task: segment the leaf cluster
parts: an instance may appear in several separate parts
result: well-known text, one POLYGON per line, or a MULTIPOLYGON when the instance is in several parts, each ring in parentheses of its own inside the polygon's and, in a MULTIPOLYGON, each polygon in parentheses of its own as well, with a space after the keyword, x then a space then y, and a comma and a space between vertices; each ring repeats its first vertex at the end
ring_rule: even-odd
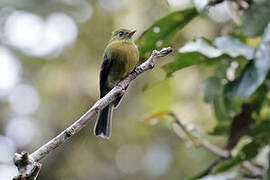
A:
MULTIPOLYGON (((250 138, 250 142, 241 147, 234 156, 228 160, 219 162, 212 172, 214 174, 226 171, 248 160, 252 160, 259 154, 260 149, 269 145, 270 133, 270 113, 269 108, 270 100, 268 99, 270 59, 270 1, 266 0, 254 0, 247 9, 242 10, 241 25, 234 25, 231 33, 217 37, 213 40, 211 40, 201 37, 187 43, 183 46, 179 48, 175 47, 175 54, 172 61, 166 64, 162 67, 168 78, 174 78, 173 75, 183 69, 195 65, 201 68, 207 69, 211 72, 208 78, 204 80, 201 86, 204 94, 204 101, 212 105, 212 108, 218 123, 213 131, 208 133, 213 136, 222 135, 228 136, 228 140, 226 148, 231 151, 236 146, 242 137, 247 136, 250 138), (261 39, 260 43, 252 46, 248 42, 255 37, 261 39)), ((146 58, 153 49, 160 49, 170 45, 176 33, 180 31, 197 16, 201 16, 203 12, 199 13, 194 8, 174 12, 156 21, 137 41, 142 58, 146 58)))

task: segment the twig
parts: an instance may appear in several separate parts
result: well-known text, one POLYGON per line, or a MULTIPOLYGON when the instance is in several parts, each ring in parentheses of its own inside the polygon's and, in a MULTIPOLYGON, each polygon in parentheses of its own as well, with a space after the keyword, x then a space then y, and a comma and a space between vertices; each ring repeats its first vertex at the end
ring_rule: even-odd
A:
POLYGON ((178 117, 172 112, 169 112, 168 115, 175 119, 176 122, 185 134, 190 141, 194 144, 199 144, 196 142, 196 138, 190 133, 189 132, 186 128, 184 124, 182 124, 182 123, 178 117))
POLYGON ((15 153, 14 162, 16 166, 17 166, 20 174, 12 179, 17 180, 35 180, 39 172, 41 167, 41 164, 38 162, 53 150, 61 145, 74 135, 80 131, 91 119, 91 118, 97 116, 98 112, 109 104, 113 102, 119 95, 123 95, 125 93, 125 89, 127 88, 131 81, 144 72, 151 69, 155 66, 157 57, 162 57, 172 52, 173 49, 170 46, 159 51, 154 50, 148 60, 147 60, 136 68, 132 73, 120 82, 104 97, 96 102, 86 113, 70 126, 44 145, 31 154, 24 152, 20 154, 15 153))
POLYGON ((204 139, 200 139, 201 144, 207 149, 213 153, 223 158, 223 159, 227 159, 230 158, 231 154, 230 151, 229 151, 225 149, 223 149, 209 142, 208 140, 204 139))
MULTIPOLYGON (((215 154, 220 157, 220 158, 216 160, 212 163, 203 171, 191 179, 195 178, 193 179, 201 178, 207 175, 212 172, 213 169, 221 162, 227 160, 231 158, 231 154, 230 150, 224 149, 217 146, 213 144, 206 139, 192 135, 185 127, 181 122, 179 118, 172 112, 168 113, 168 115, 172 117, 176 120, 176 122, 180 127, 186 135, 190 141, 199 143, 201 145, 211 152, 215 154)), ((249 161, 245 161, 242 163, 242 167, 246 169, 255 177, 261 177, 264 175, 265 171, 265 170, 261 168, 256 166, 256 165, 249 161)))
MULTIPOLYGON (((211 173, 211 172, 220 162, 228 160, 231 158, 231 153, 229 150, 221 148, 209 142, 208 140, 204 139, 200 139, 199 141, 201 142, 204 147, 213 153, 219 156, 220 158, 211 163, 209 167, 200 174, 206 174, 207 171, 207 174, 211 173)), ((242 167, 246 169, 254 176, 258 177, 262 177, 264 174, 264 169, 257 167, 256 165, 249 161, 245 161, 242 163, 242 167)))
POLYGON ((199 137, 196 137, 189 132, 186 128, 181 122, 179 118, 172 112, 171 112, 167 114, 172 117, 176 120, 176 122, 180 127, 186 135, 190 141, 195 142, 197 142, 194 144, 198 144, 203 146, 208 149, 208 150, 221 157, 225 159, 229 158, 230 156, 230 152, 215 145, 211 143, 207 140, 199 137))
POLYGON ((265 172, 265 171, 264 167, 259 167, 249 161, 244 161, 242 165, 242 166, 250 172, 252 173, 248 175, 245 175, 253 178, 260 178, 264 176, 265 172))
MULTIPOLYGON (((209 142, 208 140, 200 138, 199 141, 203 146, 211 152, 219 156, 220 158, 216 160, 212 163, 210 165, 206 170, 201 173, 201 174, 205 174, 207 171, 207 174, 211 173, 211 172, 220 162, 228 160, 232 157, 230 151, 226 149, 221 148, 209 142)), ((256 165, 249 161, 245 161, 242 163, 242 167, 246 169, 254 176, 258 177, 262 177, 264 174, 264 169, 257 167, 256 165)))

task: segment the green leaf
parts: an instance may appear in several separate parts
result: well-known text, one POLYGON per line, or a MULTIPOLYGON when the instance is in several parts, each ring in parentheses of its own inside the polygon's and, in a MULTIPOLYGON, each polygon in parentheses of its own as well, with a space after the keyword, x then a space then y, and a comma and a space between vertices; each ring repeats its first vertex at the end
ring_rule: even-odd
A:
POLYGON ((228 112, 226 110, 225 106, 224 101, 221 95, 219 95, 219 96, 215 98, 213 103, 214 105, 214 107, 215 115, 217 119, 223 121, 223 120, 227 120, 231 119, 229 115, 228 117, 228 112))
POLYGON ((236 115, 241 112, 241 106, 243 102, 244 102, 242 98, 234 95, 234 93, 230 92, 230 85, 231 83, 228 84, 228 85, 224 87, 223 96, 223 101, 225 106, 225 110, 230 117, 234 117, 236 115))
POLYGON ((254 48, 248 46, 240 41, 240 40, 225 36, 217 38, 211 45, 211 41, 201 38, 199 38, 193 41, 186 43, 183 47, 179 49, 180 54, 176 58, 174 61, 168 64, 163 67, 168 76, 171 76, 175 72, 183 68, 194 65, 199 64, 203 62, 211 63, 215 63, 215 60, 220 60, 225 57, 229 57, 236 58, 241 56, 249 59, 253 58, 254 48))
POLYGON ((222 36, 215 39, 214 44, 217 48, 223 52, 223 54, 226 54, 233 58, 241 56, 245 57, 247 59, 252 59, 254 56, 254 51, 255 51, 253 47, 249 46, 237 39, 227 36, 222 36))
POLYGON ((208 103, 213 101, 216 97, 220 95, 221 85, 221 79, 217 77, 210 77, 206 79, 205 79, 202 84, 202 89, 204 93, 204 101, 208 103))
POLYGON ((252 95, 249 99, 249 101, 252 105, 253 110, 258 114, 259 114, 262 107, 267 99, 268 87, 264 84, 262 84, 256 91, 256 92, 252 94, 252 95))
POLYGON ((237 39, 244 43, 246 43, 247 39, 247 37, 243 31, 242 31, 241 27, 237 26, 236 26, 233 31, 231 35, 232 37, 237 39))
POLYGON ((245 57, 247 59, 252 59, 254 55, 254 48, 253 48, 249 46, 237 39, 227 36, 223 36, 216 38, 212 43, 210 40, 199 38, 194 41, 189 42, 187 43, 181 48, 179 50, 180 53, 193 52, 199 52, 204 55, 210 58, 214 58, 219 57, 222 55, 228 55, 228 56, 233 58, 241 56, 245 57))
POLYGON ((258 153, 260 148, 261 148, 261 144, 257 143, 259 142, 253 141, 249 143, 243 147, 239 154, 240 157, 241 155, 241 159, 244 160, 249 160, 255 157, 258 153))
POLYGON ((250 62, 243 71, 239 79, 238 79, 232 83, 228 84, 228 90, 232 92, 237 96, 241 97, 245 100, 249 98, 249 97, 261 84, 264 80, 266 76, 270 66, 270 56, 268 57, 256 58, 255 60, 250 62), (265 66, 260 66, 263 65, 265 66))
POLYGON ((163 66, 163 68, 167 74, 167 77, 171 76, 173 73, 177 71, 186 67, 201 63, 208 60, 217 60, 220 58, 209 58, 197 52, 189 52, 191 53, 187 53, 179 54, 174 61, 163 66))
POLYGON ((211 135, 223 135, 228 133, 230 126, 230 122, 228 121, 218 121, 218 123, 215 128, 214 128, 212 132, 208 133, 211 135))
POLYGON ((239 156, 237 156, 221 163, 217 166, 213 172, 214 173, 216 174, 221 173, 228 170, 238 164, 242 162, 241 157, 239 156))
POLYGON ((241 100, 247 100, 257 89, 264 81, 266 77, 270 67, 270 24, 266 29, 261 43, 256 52, 254 60, 250 61, 246 66, 239 78, 232 82, 227 84, 224 90, 224 100, 227 110, 231 116, 233 116, 238 113, 241 105, 241 100))
POLYGON ((270 121, 268 120, 262 120, 259 124, 255 125, 257 126, 249 132, 249 135, 254 138, 262 140, 265 143, 269 143, 270 139, 270 130, 269 132, 270 126, 270 121))
POLYGON ((187 24, 195 17, 198 15, 198 14, 195 8, 191 8, 186 10, 178 11, 172 13, 164 17, 157 21, 147 30, 146 30, 136 42, 137 43, 139 47, 140 55, 142 58, 147 58, 151 53, 154 49, 160 49, 163 47, 169 46, 172 39, 175 34, 187 24))
POLYGON ((224 120, 228 119, 228 115, 226 113, 224 104, 222 96, 222 89, 223 87, 221 83, 221 79, 217 77, 209 77, 203 82, 202 87, 202 88, 204 92, 204 100, 209 103, 213 103, 215 114, 218 120, 224 120))
POLYGON ((265 28, 270 20, 270 15, 269 17, 270 11, 270 1, 268 0, 256 0, 244 13, 244 14, 242 17, 242 22, 241 27, 244 32, 247 36, 257 36, 262 34, 265 28))

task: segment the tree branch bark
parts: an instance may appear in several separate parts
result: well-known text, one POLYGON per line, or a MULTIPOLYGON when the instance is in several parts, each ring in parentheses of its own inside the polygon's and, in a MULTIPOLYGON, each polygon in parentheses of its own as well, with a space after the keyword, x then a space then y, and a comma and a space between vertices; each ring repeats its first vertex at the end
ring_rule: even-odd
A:
POLYGON ((42 165, 38 162, 42 159, 53 150, 61 145, 74 135, 80 131, 91 119, 97 115, 99 111, 115 100, 119 95, 123 95, 125 92, 125 90, 131 82, 133 80, 138 76, 144 72, 151 69, 155 66, 157 57, 163 57, 172 52, 173 49, 170 46, 159 51, 154 50, 149 58, 145 62, 140 65, 128 76, 116 85, 107 95, 100 99, 81 117, 66 129, 59 134, 44 145, 31 154, 24 152, 20 154, 16 153, 14 157, 14 163, 17 167, 19 171, 19 175, 13 178, 15 180, 35 180, 40 170, 41 166, 42 165))

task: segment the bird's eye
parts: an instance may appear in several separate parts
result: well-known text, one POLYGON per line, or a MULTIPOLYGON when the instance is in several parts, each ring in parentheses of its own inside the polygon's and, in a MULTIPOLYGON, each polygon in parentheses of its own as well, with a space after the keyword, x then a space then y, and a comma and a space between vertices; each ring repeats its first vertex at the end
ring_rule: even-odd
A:
POLYGON ((124 34, 121 30, 119 33, 119 36, 122 36, 124 34))

